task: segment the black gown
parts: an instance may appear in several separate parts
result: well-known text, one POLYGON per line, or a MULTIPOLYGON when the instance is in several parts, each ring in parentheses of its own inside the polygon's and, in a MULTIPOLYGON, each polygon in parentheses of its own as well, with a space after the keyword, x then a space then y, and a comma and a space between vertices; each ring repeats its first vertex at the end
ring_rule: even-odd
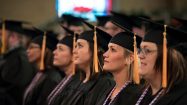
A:
POLYGON ((60 104, 63 105, 95 105, 100 99, 104 94, 105 96, 107 92, 112 89, 112 88, 115 84, 113 80, 112 81, 111 77, 105 74, 98 74, 98 76, 97 77, 90 80, 85 83, 81 83, 79 87, 60 104))
POLYGON ((157 101, 155 105, 187 105, 187 83, 185 82, 184 82, 180 84, 175 86, 172 90, 163 96, 157 101))
MULTIPOLYGON (((2 55, 1 54, 0 67, 0 94, 4 94, 6 97, 1 98, 0 101, 6 101, 3 103, 7 103, 8 101, 6 100, 10 100, 9 102, 14 103, 16 105, 21 105, 22 103, 22 99, 25 88, 26 88, 36 73, 36 72, 33 68, 32 70, 32 66, 29 62, 26 54, 26 50, 22 47, 17 47, 13 49, 12 49, 6 53, 2 55)), ((6 105, 10 105, 12 104, 8 104, 6 105)))
MULTIPOLYGON (((141 88, 142 87, 132 83, 130 83, 126 86, 128 87, 126 87, 122 90, 121 91, 115 98, 111 103, 110 105, 135 105, 136 102, 140 95, 141 88)), ((98 102, 98 104, 96 105, 103 105, 107 97, 103 97, 102 101, 98 102)), ((108 103, 105 105, 108 105, 110 103, 111 99, 107 99, 109 100, 105 103, 108 103)))
MULTIPOLYGON (((51 99, 50 105, 60 105, 60 103, 70 94, 74 94, 72 93, 76 90, 74 89, 77 89, 81 82, 80 77, 80 73, 76 73, 75 75, 71 76, 71 77, 64 86, 65 87, 61 88, 62 89, 57 91, 59 91, 55 96, 55 97, 52 98, 54 99, 51 99)), ((46 105, 49 105, 49 101, 50 101, 48 98, 46 105)), ((63 80, 60 81, 65 82, 63 80)), ((54 94, 53 95, 54 97, 54 94)), ((49 99, 49 96, 48 97, 49 99)))
POLYGON ((25 91, 23 99, 23 105, 44 105, 46 101, 47 97, 53 89, 60 81, 62 78, 61 74, 57 71, 53 69, 54 70, 50 69, 46 69, 43 71, 38 71, 38 72, 35 76, 30 84, 25 91))
POLYGON ((109 73, 104 72, 100 74, 97 80, 97 83, 95 85, 89 92, 86 96, 85 100, 84 101, 84 105, 97 105, 98 103, 98 102, 102 101, 103 97, 107 97, 108 95, 115 85, 115 81, 113 79, 112 75, 109 73))

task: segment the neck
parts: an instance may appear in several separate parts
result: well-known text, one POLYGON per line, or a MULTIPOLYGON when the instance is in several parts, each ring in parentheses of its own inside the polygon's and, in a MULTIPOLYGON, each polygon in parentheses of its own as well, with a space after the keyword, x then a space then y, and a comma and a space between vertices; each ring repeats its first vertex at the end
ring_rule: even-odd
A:
POLYGON ((120 88, 123 87, 124 84, 128 81, 130 81, 129 76, 129 69, 125 68, 121 70, 119 70, 116 72, 114 72, 112 73, 115 81, 116 83, 116 88, 120 88))
POLYGON ((39 70, 40 68, 41 60, 38 60, 38 62, 37 60, 35 64, 37 69, 39 70))
POLYGON ((152 91, 152 95, 155 95, 161 88, 161 73, 158 73, 149 80, 148 81, 151 87, 152 91))
POLYGON ((66 76, 74 75, 73 64, 72 62, 70 65, 69 63, 69 65, 65 67, 63 67, 59 68, 63 71, 65 71, 63 72, 67 75, 66 76))

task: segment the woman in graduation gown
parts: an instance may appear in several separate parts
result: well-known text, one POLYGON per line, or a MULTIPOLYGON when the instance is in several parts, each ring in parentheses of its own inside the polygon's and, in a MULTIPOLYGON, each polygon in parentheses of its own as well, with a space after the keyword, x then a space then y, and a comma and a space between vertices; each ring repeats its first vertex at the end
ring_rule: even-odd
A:
POLYGON ((94 34, 94 31, 85 31, 78 37, 76 49, 74 51, 75 60, 74 62, 77 66, 82 72, 81 74, 81 78, 82 82, 78 88, 63 101, 62 101, 61 105, 95 105, 103 95, 105 95, 105 92, 110 91, 114 85, 115 84, 112 80, 110 75, 106 73, 106 74, 101 72, 101 67, 102 63, 101 61, 103 52, 102 54, 102 52, 104 47, 107 48, 106 43, 101 42, 100 38, 101 39, 105 42, 106 42, 106 39, 104 39, 103 34, 97 34, 97 38, 93 39, 96 34, 94 34), (98 68, 97 68, 95 64, 97 64, 99 65, 98 68), (96 46, 98 47, 98 49, 95 47, 95 49, 94 50, 94 46, 96 46), (94 58, 99 58, 99 60, 98 60, 94 58), (97 62, 95 61, 99 61, 99 64, 97 62))
POLYGON ((181 46, 182 43, 186 43, 187 41, 185 37, 187 34, 171 27, 156 23, 150 20, 147 20, 143 19, 148 22, 153 26, 151 30, 146 34, 142 43, 141 44, 141 48, 139 53, 139 57, 141 61, 141 66, 140 73, 145 80, 146 80, 147 84, 145 88, 141 94, 140 98, 137 100, 136 105, 186 105, 187 103, 187 84, 186 80, 187 74, 186 62, 182 54, 184 54, 183 51, 185 52, 186 48, 181 46), (167 44, 166 46, 166 42, 167 40, 167 44))
POLYGON ((60 74, 53 66, 52 63, 53 58, 52 51, 55 48, 58 41, 55 37, 51 32, 49 32, 45 35, 41 35, 33 39, 30 44, 27 50, 27 52, 29 59, 30 62, 33 63, 33 68, 37 69, 38 71, 28 87, 26 88, 23 99, 23 105, 41 105, 45 102, 47 97, 52 90, 60 81, 62 76, 60 74), (42 66, 43 63, 43 68, 42 66))
MULTIPOLYGON (((134 57, 134 40, 137 41, 138 44, 140 44, 141 40, 141 38, 137 36, 136 37, 137 40, 134 39, 134 36, 132 32, 122 32, 120 33, 119 33, 113 37, 108 45, 108 50, 104 55, 104 64, 103 69, 112 73, 113 76, 116 83, 115 87, 111 90, 109 94, 100 101, 98 105, 134 105, 138 97, 137 98, 140 88, 135 83, 139 83, 139 79, 138 78, 134 78, 134 82, 133 84, 132 78, 133 74, 131 73, 136 73, 137 76, 138 74, 138 72, 133 66, 135 63, 135 60, 139 60, 134 58, 136 57, 137 57, 137 53, 136 51, 136 56, 134 57)), ((136 65, 138 68, 138 61, 136 61, 137 64, 136 65)))
POLYGON ((56 48, 53 53, 54 53, 54 58, 53 62, 54 66, 58 67, 59 69, 65 73, 65 76, 61 81, 53 90, 49 95, 47 99, 47 105, 60 105, 60 102, 66 98, 66 96, 72 92, 72 91, 78 87, 81 81, 80 80, 80 73, 77 71, 76 70, 75 66, 73 62, 73 50, 75 47, 76 37, 76 33, 75 36, 73 31, 71 31, 65 27, 63 28, 69 31, 67 32, 70 32, 70 35, 65 36, 62 40, 59 41, 56 48))

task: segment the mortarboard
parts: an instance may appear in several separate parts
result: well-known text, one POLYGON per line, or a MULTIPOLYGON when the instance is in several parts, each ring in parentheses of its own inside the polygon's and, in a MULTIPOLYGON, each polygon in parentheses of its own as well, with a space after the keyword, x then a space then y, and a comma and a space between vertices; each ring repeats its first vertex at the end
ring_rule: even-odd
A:
POLYGON ((68 14, 64 14, 63 13, 62 18, 66 23, 67 21, 68 26, 72 25, 77 26, 82 26, 82 22, 81 21, 83 18, 73 16, 73 15, 68 14))
POLYGON ((112 18, 111 16, 111 21, 116 23, 120 24, 125 27, 131 31, 132 31, 133 23, 133 22, 130 16, 128 16, 125 14, 120 13, 112 11, 111 10, 112 18))
MULTIPOLYGON (((47 36, 46 41, 46 47, 52 50, 54 50, 56 47, 56 43, 57 45, 58 41, 56 37, 57 37, 57 34, 51 31, 46 31, 46 38, 47 36)), ((32 40, 31 42, 36 43, 40 45, 41 48, 42 46, 43 38, 44 34, 43 36, 44 33, 44 31, 41 35, 39 35, 32 40)))
MULTIPOLYGON (((139 18, 145 21, 150 23, 151 25, 151 30, 148 31, 145 36, 143 40, 143 41, 147 41, 155 43, 159 45, 163 45, 163 39, 164 25, 159 23, 157 23, 151 20, 143 18, 139 18)), ((179 43, 183 42, 187 42, 187 37, 186 39, 187 33, 185 32, 170 26, 168 26, 166 27, 167 33, 167 46, 170 47, 177 45, 179 43)))
POLYGON ((179 29, 183 31, 186 31, 187 33, 187 20, 180 18, 176 17, 172 18, 174 19, 181 23, 182 25, 176 28, 179 29))
POLYGON ((34 28, 23 28, 23 34, 27 36, 32 38, 32 39, 38 36, 43 34, 43 32, 38 29, 34 28))
POLYGON ((20 33, 23 33, 22 25, 24 24, 28 24, 30 23, 25 21, 11 20, 2 20, 0 24, 1 24, 0 27, 2 29, 3 22, 5 25, 5 29, 8 30, 20 33))
POLYGON ((70 30, 66 27, 62 25, 61 25, 64 30, 69 33, 69 34, 65 36, 62 40, 59 41, 59 43, 64 44, 70 47, 71 48, 73 48, 74 37, 76 40, 77 38, 79 35, 80 34, 74 33, 74 32, 70 30))
POLYGON ((103 26, 107 23, 106 22, 110 20, 111 16, 96 16, 97 20, 97 26, 103 26))
MULTIPOLYGON (((110 35, 104 31, 96 27, 97 36, 98 44, 106 51, 108 48, 108 44, 112 37, 110 35)), ((93 39, 94 31, 89 31, 89 35, 86 35, 84 36, 86 40, 87 39, 91 42, 92 41, 93 43, 93 39), (87 37, 89 38, 86 38, 87 37)), ((94 30, 94 26, 91 24, 85 21, 81 21, 84 23, 90 28, 93 30, 94 30)))

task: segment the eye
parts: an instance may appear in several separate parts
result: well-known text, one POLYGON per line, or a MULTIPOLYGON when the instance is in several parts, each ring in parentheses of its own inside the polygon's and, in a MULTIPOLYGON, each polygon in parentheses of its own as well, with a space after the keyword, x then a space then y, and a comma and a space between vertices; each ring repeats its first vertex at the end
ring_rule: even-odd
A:
POLYGON ((145 47, 144 51, 146 55, 147 54, 151 52, 151 50, 150 49, 146 49, 145 47))
POLYGON ((116 52, 116 49, 112 47, 110 49, 111 52, 116 52))
POLYGON ((77 42, 76 48, 82 48, 84 46, 82 44, 78 43, 77 42))

